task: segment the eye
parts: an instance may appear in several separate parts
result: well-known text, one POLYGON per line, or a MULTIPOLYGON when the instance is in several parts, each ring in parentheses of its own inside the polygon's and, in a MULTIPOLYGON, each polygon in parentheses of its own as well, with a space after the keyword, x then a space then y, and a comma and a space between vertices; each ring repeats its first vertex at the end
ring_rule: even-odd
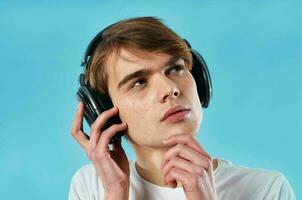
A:
POLYGON ((184 70, 184 66, 182 65, 177 64, 175 65, 174 65, 168 69, 168 73, 171 73, 172 72, 173 74, 173 70, 177 72, 182 72, 184 70))
POLYGON ((130 88, 137 87, 138 87, 146 82, 146 80, 141 78, 142 79, 138 79, 131 84, 130 87, 130 88))

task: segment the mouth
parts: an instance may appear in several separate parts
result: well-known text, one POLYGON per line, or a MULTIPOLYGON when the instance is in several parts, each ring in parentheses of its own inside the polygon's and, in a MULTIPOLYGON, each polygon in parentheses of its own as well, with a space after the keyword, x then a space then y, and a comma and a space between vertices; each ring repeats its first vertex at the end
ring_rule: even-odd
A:
POLYGON ((161 119, 161 122, 171 123, 175 123, 184 120, 184 119, 189 117, 191 113, 191 111, 188 107, 182 106, 175 106, 177 107, 173 107, 166 111, 164 115, 161 119))

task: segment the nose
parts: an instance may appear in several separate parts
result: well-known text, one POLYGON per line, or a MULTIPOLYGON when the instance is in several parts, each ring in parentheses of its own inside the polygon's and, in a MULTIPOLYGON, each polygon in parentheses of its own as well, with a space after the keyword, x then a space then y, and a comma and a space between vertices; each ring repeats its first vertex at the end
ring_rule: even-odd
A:
POLYGON ((159 95, 159 102, 162 103, 163 103, 170 99, 175 99, 179 97, 180 93, 180 91, 177 86, 173 81, 166 77, 165 77, 158 81, 159 95))

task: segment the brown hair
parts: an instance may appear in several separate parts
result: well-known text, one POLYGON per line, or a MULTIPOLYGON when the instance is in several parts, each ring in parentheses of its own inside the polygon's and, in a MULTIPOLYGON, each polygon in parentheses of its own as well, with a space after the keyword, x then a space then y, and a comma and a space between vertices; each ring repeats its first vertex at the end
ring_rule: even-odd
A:
POLYGON ((120 21, 104 31, 102 40, 98 45, 93 55, 92 60, 85 73, 87 81, 89 81, 91 87, 101 93, 108 93, 107 76, 104 66, 109 56, 114 52, 119 53, 120 49, 125 48, 128 50, 136 52, 142 51, 154 53, 163 53, 174 56, 179 56, 183 58, 187 68, 191 69, 192 63, 192 56, 188 47, 182 38, 161 22, 161 19, 154 17, 138 17, 120 21))

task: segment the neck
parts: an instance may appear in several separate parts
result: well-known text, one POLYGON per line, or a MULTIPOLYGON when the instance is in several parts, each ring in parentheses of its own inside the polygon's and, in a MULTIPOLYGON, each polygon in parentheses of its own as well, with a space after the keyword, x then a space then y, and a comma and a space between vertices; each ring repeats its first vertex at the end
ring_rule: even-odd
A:
MULTIPOLYGON (((169 186, 165 184, 164 177, 162 171, 160 168, 161 164, 165 154, 170 148, 164 148, 162 147, 158 148, 144 147, 133 145, 133 147, 136 153, 136 161, 135 166, 137 171, 140 176, 149 182, 150 182, 156 185, 168 187, 169 186)), ((213 169, 214 171, 217 167, 217 161, 215 158, 213 161, 213 169)), ((177 181, 177 187, 181 187, 181 183, 177 181)))

